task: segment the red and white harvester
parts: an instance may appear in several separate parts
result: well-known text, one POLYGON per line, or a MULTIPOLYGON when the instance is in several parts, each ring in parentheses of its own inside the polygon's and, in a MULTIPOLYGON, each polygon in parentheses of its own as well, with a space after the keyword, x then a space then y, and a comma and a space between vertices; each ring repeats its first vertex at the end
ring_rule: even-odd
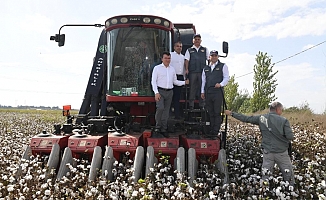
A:
MULTIPOLYGON (((194 24, 175 24, 162 17, 146 15, 122 15, 109 18, 105 21, 105 25, 97 24, 90 25, 86 24, 71 24, 63 25, 59 30, 59 34, 49 37, 61 46, 65 45, 65 35, 60 33, 62 28, 66 26, 85 26, 104 27, 99 38, 97 49, 82 105, 77 116, 70 115, 71 106, 63 106, 63 115, 67 118, 66 123, 54 125, 54 133, 49 133, 45 131, 33 137, 23 156, 26 160, 32 155, 48 156, 47 165, 48 169, 56 170, 57 179, 61 179, 69 170, 67 163, 74 165, 75 158, 88 160, 91 164, 89 175, 89 181, 93 181, 100 175, 112 180, 112 166, 115 161, 122 162, 133 160, 133 166, 135 180, 146 176, 158 160, 157 155, 169 155, 170 161, 174 168, 180 172, 187 172, 190 180, 194 180, 200 163, 216 163, 220 170, 225 174, 224 182, 228 181, 225 150, 227 125, 225 117, 225 129, 218 138, 211 139, 204 136, 209 129, 209 122, 206 110, 196 109, 191 110, 187 109, 188 86, 183 86, 180 103, 184 120, 168 119, 168 129, 171 133, 169 138, 152 135, 155 124, 155 103, 154 94, 151 87, 151 75, 153 67, 159 63, 162 52, 167 51, 173 51, 173 44, 180 40, 183 45, 182 53, 192 46, 193 36, 196 32, 194 24)), ((223 51, 224 55, 219 57, 226 57, 228 53, 228 43, 223 41, 223 51)), ((223 108, 227 106, 224 101, 223 108)))

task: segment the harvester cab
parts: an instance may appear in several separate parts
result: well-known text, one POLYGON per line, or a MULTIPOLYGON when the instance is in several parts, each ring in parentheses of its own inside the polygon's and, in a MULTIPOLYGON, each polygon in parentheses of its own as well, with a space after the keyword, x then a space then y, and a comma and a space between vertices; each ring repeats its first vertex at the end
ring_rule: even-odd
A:
MULTIPOLYGON (((169 120, 169 130, 176 132, 170 137, 156 137, 152 134, 155 123, 155 114, 156 106, 151 84, 151 77, 153 68, 160 63, 160 58, 164 51, 172 51, 174 43, 180 41, 183 45, 182 53, 192 46, 193 35, 196 33, 194 24, 174 24, 165 18, 147 15, 121 15, 107 19, 104 26, 100 24, 88 25, 68 24, 61 27, 58 34, 51 36, 49 40, 54 40, 60 46, 64 46, 65 40, 65 35, 60 33, 62 28, 66 26, 83 26, 104 27, 99 38, 97 49, 83 101, 77 116, 70 116, 71 107, 65 106, 62 113, 67 117, 67 121, 63 126, 55 125, 55 135, 44 137, 36 136, 32 138, 30 147, 25 150, 34 154, 38 153, 57 154, 51 157, 61 157, 49 167, 57 169, 57 178, 61 179, 69 170, 67 163, 75 164, 75 159, 88 159, 91 163, 89 180, 93 182, 99 175, 112 181, 113 177, 112 171, 113 163, 117 161, 127 165, 129 160, 133 160, 133 173, 136 180, 149 174, 151 169, 158 160, 158 154, 168 155, 170 163, 180 172, 187 172, 191 180, 195 179, 197 170, 203 159, 207 162, 213 163, 219 161, 220 165, 225 166, 226 161, 225 152, 221 150, 221 142, 223 138, 212 139, 204 137, 205 132, 209 129, 208 120, 206 112, 199 109, 189 110, 187 107, 189 86, 184 86, 180 106, 183 110, 184 120, 169 120), (61 144, 53 137, 63 137, 61 144), (189 137, 196 131, 197 137, 189 137), (223 157, 220 161, 221 153, 223 157)), ((228 53, 228 43, 223 41, 223 54, 219 57, 226 57, 228 53)), ((226 174, 227 169, 223 169, 226 174)))

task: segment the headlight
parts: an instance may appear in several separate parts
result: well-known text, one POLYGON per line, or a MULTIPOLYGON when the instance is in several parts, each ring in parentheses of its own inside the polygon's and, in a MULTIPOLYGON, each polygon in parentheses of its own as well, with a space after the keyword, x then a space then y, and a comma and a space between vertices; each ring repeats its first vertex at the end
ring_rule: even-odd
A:
POLYGON ((164 21, 164 25, 165 27, 169 27, 170 25, 171 24, 167 21, 164 21))
POLYGON ((154 18, 154 23, 157 24, 161 24, 161 19, 156 18, 155 20, 154 18))
POLYGON ((118 20, 116 19, 112 19, 111 22, 113 24, 117 24, 118 20))
POLYGON ((110 22, 108 21, 106 21, 105 26, 108 27, 110 26, 110 22))
POLYGON ((146 17, 144 18, 143 19, 144 24, 145 23, 149 23, 151 21, 150 18, 146 17))
POLYGON ((125 17, 124 17, 120 19, 121 23, 127 23, 128 21, 129 20, 125 17))

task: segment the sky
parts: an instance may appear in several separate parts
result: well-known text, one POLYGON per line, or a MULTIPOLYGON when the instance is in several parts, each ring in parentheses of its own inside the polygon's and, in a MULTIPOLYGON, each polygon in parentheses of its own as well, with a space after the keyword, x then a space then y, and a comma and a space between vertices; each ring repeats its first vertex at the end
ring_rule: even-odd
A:
POLYGON ((274 64, 273 71, 278 71, 275 77, 278 85, 275 94, 277 98, 285 107, 300 106, 306 104, 316 113, 323 113, 326 109, 326 0, 213 0, 182 0, 178 1, 168 0, 164 1, 154 0, 123 0, 119 1, 107 0, 86 1, 74 0, 0 0, 0 105, 60 106, 71 105, 75 109, 79 109, 83 99, 91 70, 99 38, 102 28, 90 27, 64 27, 61 32, 66 35, 65 47, 58 47, 56 42, 50 40, 50 36, 57 34, 60 27, 65 24, 104 24, 105 20, 116 15, 143 14, 160 16, 168 19, 173 23, 194 23, 197 33, 202 35, 202 45, 212 50, 222 51, 222 42, 226 40, 229 44, 229 56, 220 60, 228 65, 230 75, 234 75, 241 91, 247 90, 250 95, 253 91, 253 68, 256 56, 261 51, 271 57, 274 64))

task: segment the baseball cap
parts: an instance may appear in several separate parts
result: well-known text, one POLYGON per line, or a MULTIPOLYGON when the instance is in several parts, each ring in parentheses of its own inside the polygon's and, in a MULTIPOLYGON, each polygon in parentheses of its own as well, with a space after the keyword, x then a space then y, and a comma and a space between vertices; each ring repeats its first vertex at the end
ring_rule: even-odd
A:
POLYGON ((201 38, 201 35, 199 34, 194 34, 193 38, 197 37, 201 38))
POLYGON ((218 51, 214 50, 212 50, 211 52, 210 50, 210 55, 216 54, 217 55, 218 55, 218 51))

